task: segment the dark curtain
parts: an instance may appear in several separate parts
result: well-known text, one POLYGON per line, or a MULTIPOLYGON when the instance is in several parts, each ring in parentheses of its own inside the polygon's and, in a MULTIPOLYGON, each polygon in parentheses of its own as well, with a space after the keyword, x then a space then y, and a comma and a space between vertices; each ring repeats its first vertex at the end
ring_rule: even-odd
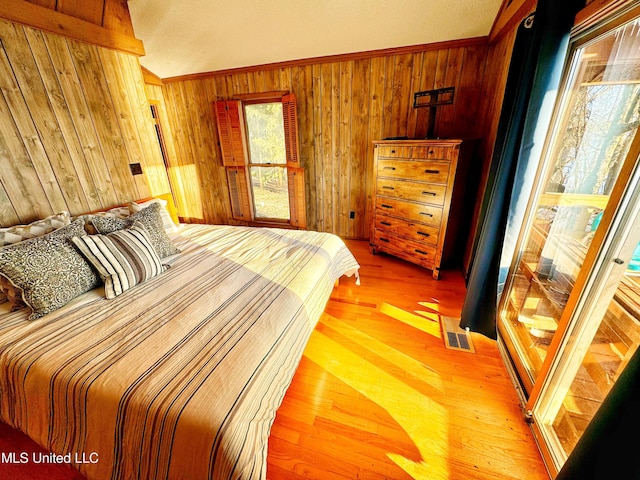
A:
POLYGON ((552 110, 568 48, 569 34, 575 15, 584 4, 584 0, 571 0, 560 2, 553 0, 539 0, 535 13, 526 18, 518 28, 509 70, 493 155, 479 219, 480 227, 474 240, 474 252, 461 319, 460 326, 497 339, 496 325, 497 305, 513 253, 513 238, 517 236, 523 216, 522 198, 528 197, 532 186, 531 173, 535 168, 551 117, 552 110))

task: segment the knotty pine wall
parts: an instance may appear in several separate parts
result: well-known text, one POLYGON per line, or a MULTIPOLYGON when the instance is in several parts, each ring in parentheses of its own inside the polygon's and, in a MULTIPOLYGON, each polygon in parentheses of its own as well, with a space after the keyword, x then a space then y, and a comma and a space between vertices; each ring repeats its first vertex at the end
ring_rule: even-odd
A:
MULTIPOLYGON (((454 104, 439 108, 435 130, 440 137, 477 137, 482 133, 478 118, 483 102, 481 92, 485 70, 487 50, 486 39, 452 43, 425 50, 361 58, 289 65, 273 68, 257 68, 165 81, 162 90, 176 154, 169 172, 171 178, 181 179, 182 191, 175 196, 180 215, 188 221, 214 223, 229 223, 231 216, 225 173, 221 161, 216 124, 212 110, 212 102, 242 94, 288 90, 297 95, 301 160, 307 179, 307 223, 309 229, 335 233, 343 237, 368 239, 371 220, 372 185, 372 141, 392 136, 425 137, 427 125, 427 109, 412 109, 414 92, 450 86, 455 86, 454 104), (348 218, 353 210, 355 219, 348 218)), ((473 189, 478 179, 472 178, 470 184, 473 189)))
POLYGON ((64 210, 76 214, 100 209, 156 194, 169 192, 169 184, 152 123, 141 70, 137 56, 93 45, 0 19, 0 225, 5 226, 28 222, 64 210), (144 174, 132 176, 129 163, 141 163, 144 174))
POLYGON ((468 207, 473 209, 470 222, 468 238, 463 256, 463 271, 468 274, 472 261, 474 237, 479 227, 478 222, 495 143, 510 62, 516 35, 519 24, 531 12, 527 7, 518 12, 514 12, 515 19, 504 22, 505 28, 499 34, 494 36, 487 49, 485 74, 479 94, 482 99, 482 107, 477 117, 477 121, 481 129, 481 140, 478 144, 476 155, 480 166, 476 172, 476 181, 479 186, 476 192, 476 200, 473 206, 468 207))

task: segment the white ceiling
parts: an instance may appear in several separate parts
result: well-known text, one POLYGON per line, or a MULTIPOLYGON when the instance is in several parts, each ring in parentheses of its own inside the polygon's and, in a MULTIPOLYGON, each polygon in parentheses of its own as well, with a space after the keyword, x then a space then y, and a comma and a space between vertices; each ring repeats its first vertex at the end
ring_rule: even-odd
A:
POLYGON ((140 59, 143 66, 162 78, 315 57, 439 42, 488 35, 501 4, 502 0, 128 0, 129 7, 136 37, 143 41, 147 55, 140 59))

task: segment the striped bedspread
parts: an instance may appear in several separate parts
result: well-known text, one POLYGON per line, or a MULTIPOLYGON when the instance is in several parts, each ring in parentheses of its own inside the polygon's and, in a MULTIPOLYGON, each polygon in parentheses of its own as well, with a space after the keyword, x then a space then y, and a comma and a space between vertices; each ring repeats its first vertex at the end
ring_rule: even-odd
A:
POLYGON ((171 265, 164 273, 108 301, 100 290, 86 293, 61 309, 29 323, 26 311, 0 313, 0 417, 81 470, 90 479, 265 479, 269 429, 299 362, 308 339, 324 309, 337 277, 356 274, 359 266, 342 241, 334 235, 312 232, 184 224, 172 237, 182 253, 169 260, 171 265))

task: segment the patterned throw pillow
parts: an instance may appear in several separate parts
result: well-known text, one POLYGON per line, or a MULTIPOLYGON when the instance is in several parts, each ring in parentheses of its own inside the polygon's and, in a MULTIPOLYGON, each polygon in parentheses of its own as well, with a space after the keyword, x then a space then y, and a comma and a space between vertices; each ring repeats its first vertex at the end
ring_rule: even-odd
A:
POLYGON ((137 221, 141 223, 148 233, 151 243, 159 257, 162 258, 181 252, 175 247, 165 231, 160 212, 161 205, 157 203, 153 203, 149 206, 123 219, 104 217, 97 217, 92 220, 94 226, 100 234, 107 234, 130 227, 137 221))
POLYGON ((18 225, 10 227, 0 228, 0 247, 21 242, 28 239, 38 237, 44 235, 62 227, 70 224, 70 214, 65 211, 25 225, 18 225))
POLYGON ((145 229, 140 222, 135 222, 131 228, 124 230, 119 230, 107 235, 90 235, 72 238, 74 243, 85 257, 98 271, 105 284, 105 295, 107 299, 114 298, 136 285, 161 273, 165 268, 152 245, 145 229))
POLYGON ((13 311, 21 309, 26 307, 26 305, 22 299, 22 290, 16 287, 4 276, 0 275, 0 303, 7 301, 11 304, 10 310, 13 311))
POLYGON ((85 221, 85 230, 90 234, 94 234, 98 233, 93 224, 93 219, 96 217, 109 217, 118 218, 122 219, 127 217, 131 214, 129 206, 118 206, 105 211, 79 215, 73 219, 81 219, 85 221))
POLYGON ((83 220, 76 220, 69 225, 42 236, 30 239, 0 249, 0 274, 23 291, 23 300, 33 312, 28 319, 33 320, 62 307, 74 298, 98 285, 99 279, 95 271, 76 249, 71 241, 72 237, 85 235, 83 220))

